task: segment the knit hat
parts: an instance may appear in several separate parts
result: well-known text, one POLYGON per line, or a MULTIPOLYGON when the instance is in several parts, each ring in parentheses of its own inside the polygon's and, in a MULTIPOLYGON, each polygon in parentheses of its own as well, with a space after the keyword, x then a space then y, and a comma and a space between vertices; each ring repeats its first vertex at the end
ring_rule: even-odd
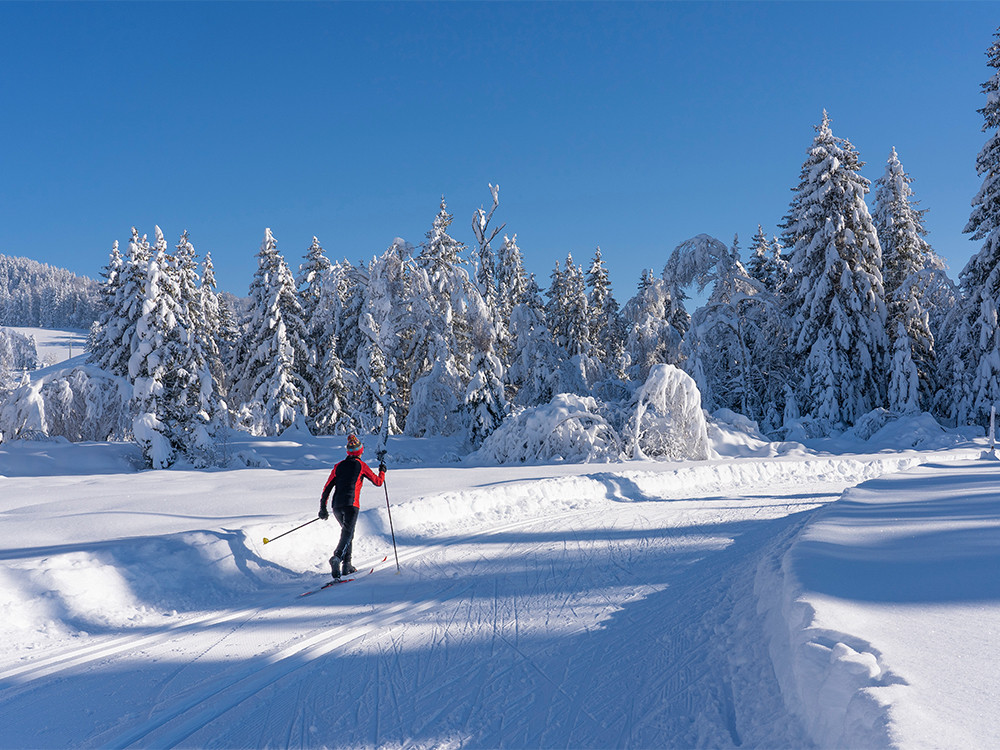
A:
POLYGON ((351 456, 359 456, 363 453, 364 449, 363 445, 356 435, 350 434, 347 441, 347 453, 351 456))

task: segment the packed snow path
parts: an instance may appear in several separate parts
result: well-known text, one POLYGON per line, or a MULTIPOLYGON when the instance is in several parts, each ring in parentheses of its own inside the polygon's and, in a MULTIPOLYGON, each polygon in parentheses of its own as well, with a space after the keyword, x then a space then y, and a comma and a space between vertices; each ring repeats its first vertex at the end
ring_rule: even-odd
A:
MULTIPOLYGON (((374 574, 302 599, 297 595, 321 579, 318 575, 294 576, 233 595, 224 607, 149 619, 143 626, 92 628, 71 647, 63 642, 0 662, 0 702, 4 707, 3 747, 337 746, 616 747, 809 746, 799 722, 787 714, 779 693, 752 587, 759 561, 780 556, 813 509, 837 498, 845 487, 914 461, 832 459, 825 462, 755 463, 760 482, 726 487, 718 466, 699 485, 698 474, 609 474, 506 485, 411 500, 399 507, 400 576, 373 507, 359 528, 369 559, 355 559, 362 570, 389 552, 374 574), (454 509, 456 502, 470 506, 466 517, 454 509)), ((215 532, 231 551, 236 567, 253 580, 276 565, 262 557, 258 531, 274 524, 249 527, 242 545, 228 532, 215 532)), ((161 539, 121 540, 115 561, 164 551, 161 539)), ((22 558, 67 553, 69 549, 15 550, 22 558)), ((312 524, 331 547, 336 527, 312 524)), ((141 485, 152 473, 128 478, 127 486, 141 495, 141 485)))

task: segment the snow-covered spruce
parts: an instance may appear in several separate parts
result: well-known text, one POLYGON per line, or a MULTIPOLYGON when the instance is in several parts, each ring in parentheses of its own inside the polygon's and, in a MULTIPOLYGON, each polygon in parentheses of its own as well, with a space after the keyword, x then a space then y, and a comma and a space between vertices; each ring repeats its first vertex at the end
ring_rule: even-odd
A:
POLYGON ((886 313, 881 268, 881 245, 864 199, 870 182, 859 174, 863 164, 851 142, 833 135, 829 115, 825 112, 800 173, 800 179, 784 223, 783 244, 787 247, 791 265, 792 348, 795 356, 795 371, 802 374, 795 393, 801 411, 836 430, 852 425, 861 415, 885 403, 886 313))

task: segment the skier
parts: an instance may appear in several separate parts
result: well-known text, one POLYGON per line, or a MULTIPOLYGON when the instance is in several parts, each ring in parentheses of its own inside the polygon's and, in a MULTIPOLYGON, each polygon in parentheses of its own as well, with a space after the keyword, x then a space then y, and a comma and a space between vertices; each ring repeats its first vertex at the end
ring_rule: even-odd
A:
POLYGON ((357 571, 351 564, 352 545, 355 527, 360 507, 360 495, 363 479, 367 478, 376 486, 383 486, 386 470, 385 462, 380 462, 379 472, 377 476, 361 458, 364 448, 360 440, 352 433, 347 440, 347 457, 336 465, 330 475, 322 491, 319 518, 325 520, 329 517, 327 502, 332 490, 333 494, 330 510, 341 526, 341 534, 339 542, 330 560, 331 572, 334 580, 357 571))

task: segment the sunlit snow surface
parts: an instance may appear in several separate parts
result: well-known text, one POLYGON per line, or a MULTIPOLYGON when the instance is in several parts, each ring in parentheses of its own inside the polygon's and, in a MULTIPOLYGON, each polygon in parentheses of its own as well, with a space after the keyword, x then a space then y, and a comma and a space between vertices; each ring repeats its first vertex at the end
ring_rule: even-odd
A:
POLYGON ((315 517, 321 487, 345 442, 292 432, 273 440, 250 439, 233 449, 254 451, 270 469, 137 472, 132 446, 52 442, 0 443, 0 702, 5 722, 0 747, 459 747, 950 747, 991 746, 1000 732, 996 718, 1000 462, 979 458, 983 447, 914 422, 812 446, 766 444, 722 424, 709 429, 719 460, 472 468, 456 462, 448 441, 397 440, 390 444, 387 489, 365 487, 356 545, 357 580, 303 599, 297 595, 323 582, 337 534, 333 521, 319 521, 265 546, 263 541, 315 517), (390 499, 401 572, 397 575, 385 495, 390 499))

